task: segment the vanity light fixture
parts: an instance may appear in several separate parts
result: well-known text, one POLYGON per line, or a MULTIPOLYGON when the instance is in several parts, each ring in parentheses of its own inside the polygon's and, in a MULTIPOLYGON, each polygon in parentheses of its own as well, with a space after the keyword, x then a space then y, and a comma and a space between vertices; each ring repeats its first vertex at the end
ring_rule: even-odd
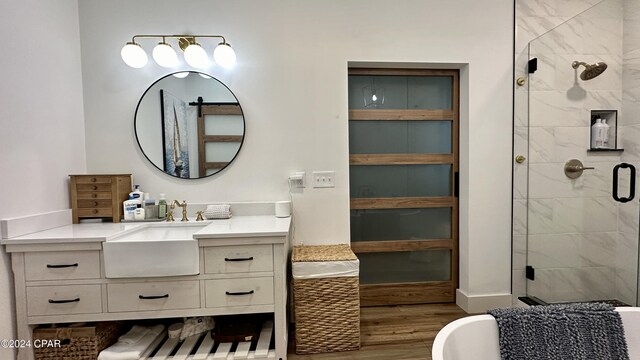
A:
POLYGON ((131 67, 136 68, 142 68, 147 64, 148 60, 147 54, 142 47, 136 40, 142 38, 157 38, 162 40, 155 47, 152 52, 152 57, 157 64, 163 67, 175 67, 178 63, 178 57, 175 50, 167 41, 169 39, 176 39, 179 47, 184 53, 185 62, 192 67, 197 68, 206 68, 210 63, 206 50, 195 40, 198 38, 218 38, 223 39, 214 50, 213 57, 216 63, 221 66, 227 68, 231 67, 235 64, 236 58, 236 54, 224 37, 220 35, 134 35, 131 42, 129 42, 121 49, 121 56, 124 62, 131 67))

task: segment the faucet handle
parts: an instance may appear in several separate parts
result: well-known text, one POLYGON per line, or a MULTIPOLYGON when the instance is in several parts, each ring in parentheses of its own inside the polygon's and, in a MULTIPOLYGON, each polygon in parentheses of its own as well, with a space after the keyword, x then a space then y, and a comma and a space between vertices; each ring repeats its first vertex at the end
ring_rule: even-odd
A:
POLYGON ((197 216, 196 221, 201 221, 205 220, 203 218, 203 211, 197 211, 197 216))

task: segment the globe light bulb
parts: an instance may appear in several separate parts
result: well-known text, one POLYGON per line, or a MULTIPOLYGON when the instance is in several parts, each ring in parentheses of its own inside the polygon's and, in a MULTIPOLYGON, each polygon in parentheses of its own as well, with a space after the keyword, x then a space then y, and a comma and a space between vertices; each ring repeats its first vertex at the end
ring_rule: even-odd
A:
POLYGON ((122 48, 121 53, 121 57, 124 62, 129 66, 133 68, 141 68, 145 66, 148 61, 148 57, 146 53, 139 44, 133 42, 129 42, 122 48))
POLYGON ((214 58, 217 64, 223 67, 227 68, 231 67, 235 64, 236 60, 236 55, 234 51, 228 43, 223 42, 216 47, 214 51, 214 58))
POLYGON ((152 54, 154 61, 160 66, 168 68, 176 66, 178 62, 177 54, 170 45, 164 42, 162 42, 154 47, 152 54))
POLYGON ((188 46, 184 51, 184 58, 187 64, 195 68, 204 68, 208 66, 209 62, 207 54, 205 50, 197 43, 193 43, 188 46))

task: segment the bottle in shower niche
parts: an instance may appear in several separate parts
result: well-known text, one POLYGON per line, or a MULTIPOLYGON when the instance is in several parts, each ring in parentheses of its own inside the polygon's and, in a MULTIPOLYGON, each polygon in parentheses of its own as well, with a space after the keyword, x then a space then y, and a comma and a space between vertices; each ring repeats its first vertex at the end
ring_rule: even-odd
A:
POLYGON ((591 128, 591 148, 596 149, 602 148, 603 146, 603 128, 602 121, 600 118, 596 118, 594 123, 591 128))
POLYGON ((610 127, 607 123, 607 119, 602 119, 601 123, 602 125, 601 131, 602 133, 602 147, 605 148, 609 148, 609 139, 610 127))

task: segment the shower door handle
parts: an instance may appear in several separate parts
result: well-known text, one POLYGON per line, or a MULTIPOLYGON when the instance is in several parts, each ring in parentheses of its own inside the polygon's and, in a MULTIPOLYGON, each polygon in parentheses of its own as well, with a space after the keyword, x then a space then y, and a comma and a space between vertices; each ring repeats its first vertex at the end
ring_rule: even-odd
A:
POLYGON ((626 163, 622 163, 617 165, 613 168, 613 188, 612 195, 614 199, 619 202, 624 203, 628 202, 634 199, 635 195, 636 171, 635 167, 633 165, 626 163), (628 197, 619 197, 618 190, 619 169, 630 168, 630 188, 628 197))

